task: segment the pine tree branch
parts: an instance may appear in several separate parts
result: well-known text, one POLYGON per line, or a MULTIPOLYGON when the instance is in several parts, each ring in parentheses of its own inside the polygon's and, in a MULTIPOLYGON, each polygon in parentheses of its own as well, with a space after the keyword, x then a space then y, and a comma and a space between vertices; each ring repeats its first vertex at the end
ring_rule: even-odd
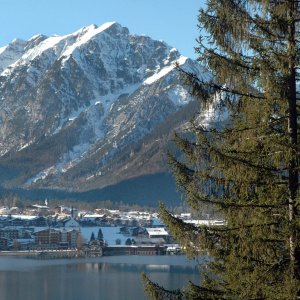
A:
MULTIPOLYGON (((225 61, 229 63, 232 67, 236 67, 237 66, 247 70, 250 71, 250 70, 255 71, 259 71, 260 69, 256 67, 253 67, 247 64, 243 64, 240 60, 234 60, 234 59, 227 56, 223 55, 220 53, 218 53, 212 49, 207 47, 203 44, 199 45, 201 46, 195 48, 196 52, 200 53, 200 47, 210 54, 216 57, 217 57, 223 61, 225 61)), ((239 54, 239 56, 242 56, 242 54, 239 54)))
POLYGON ((182 293, 185 297, 185 299, 190 299, 209 300, 214 300, 218 299, 219 300, 224 300, 229 298, 224 298, 226 294, 222 290, 215 288, 216 289, 202 287, 197 285, 196 285, 190 281, 189 282, 187 289, 182 293))
POLYGON ((147 276, 145 273, 142 273, 142 279, 144 286, 145 290, 149 297, 153 300, 165 300, 163 299, 172 300, 181 300, 183 295, 182 294, 180 290, 176 290, 172 291, 164 289, 164 288, 156 283, 152 282, 147 276))
POLYGON ((263 228, 261 227, 271 227, 280 225, 280 223, 278 222, 269 222, 271 223, 251 224, 242 224, 239 226, 232 227, 224 226, 220 226, 217 227, 215 226, 211 228, 210 226, 210 230, 216 232, 228 232, 239 231, 242 229, 263 228))
MULTIPOLYGON (((212 95, 213 91, 216 92, 216 91, 228 93, 234 95, 245 97, 247 97, 255 99, 266 100, 267 98, 261 95, 256 95, 250 92, 249 93, 245 93, 239 92, 239 91, 232 88, 226 87, 222 85, 218 84, 213 81, 209 81, 211 82, 201 80, 193 73, 186 71, 179 67, 180 72, 185 75, 188 80, 189 78, 189 82, 193 87, 193 93, 191 93, 195 96, 204 96, 201 100, 207 101, 210 97, 212 95)), ((273 99, 276 100, 278 99, 273 99)))
POLYGON ((245 204, 238 203, 231 200, 229 201, 221 197, 217 199, 213 198, 210 196, 206 196, 198 194, 194 193, 196 194, 193 194, 193 198, 199 202, 216 205, 222 208, 223 209, 233 208, 240 209, 247 208, 251 208, 255 209, 256 208, 271 209, 275 209, 286 206, 286 203, 272 204, 247 203, 245 204))
POLYGON ((283 169, 285 168, 280 169, 273 167, 274 168, 270 167, 264 166, 260 164, 255 164, 250 161, 240 157, 235 156, 231 156, 221 152, 221 151, 216 148, 210 147, 210 149, 209 150, 213 152, 223 159, 225 159, 240 163, 251 168, 253 168, 259 170, 263 170, 273 172, 277 172, 275 173, 281 172, 286 169, 283 169))
POLYGON ((240 5, 236 5, 236 4, 234 1, 230 0, 228 0, 234 8, 235 9, 239 10, 240 13, 245 21, 251 24, 253 24, 258 28, 264 33, 268 36, 268 38, 272 37, 276 39, 280 39, 284 38, 275 33, 270 31, 271 25, 270 27, 270 22, 266 21, 267 20, 260 18, 257 14, 255 18, 252 17, 250 13, 249 13, 244 9, 242 9, 240 5))

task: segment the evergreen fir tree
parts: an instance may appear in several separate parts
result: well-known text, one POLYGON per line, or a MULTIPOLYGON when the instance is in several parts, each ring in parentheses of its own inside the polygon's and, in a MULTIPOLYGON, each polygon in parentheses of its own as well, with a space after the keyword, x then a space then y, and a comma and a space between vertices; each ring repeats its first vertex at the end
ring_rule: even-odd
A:
POLYGON ((126 242, 125 240, 125 245, 132 245, 132 242, 130 238, 127 238, 126 242))
POLYGON ((99 228, 97 238, 99 241, 103 241, 104 239, 103 234, 101 228, 99 228))
POLYGON ((95 235, 93 231, 90 238, 90 242, 95 240, 95 235))
POLYGON ((214 74, 214 81, 202 82, 194 74, 184 73, 194 95, 199 98, 203 108, 220 103, 228 116, 226 123, 215 123, 205 127, 197 117, 191 122, 192 138, 176 134, 175 141, 184 158, 179 158, 170 154, 170 164, 187 202, 198 213, 204 205, 210 205, 224 217, 225 226, 197 227, 177 219, 162 206, 160 215, 172 234, 186 250, 189 256, 197 257, 202 249, 208 251, 211 261, 201 272, 203 276, 201 283, 191 283, 182 291, 167 291, 144 276, 146 291, 154 299, 298 299, 300 286, 299 215, 299 189, 298 94, 297 87, 299 60, 299 4, 297 0, 252 0, 207 0, 207 7, 199 12, 199 26, 203 34, 199 40, 199 60, 214 74))

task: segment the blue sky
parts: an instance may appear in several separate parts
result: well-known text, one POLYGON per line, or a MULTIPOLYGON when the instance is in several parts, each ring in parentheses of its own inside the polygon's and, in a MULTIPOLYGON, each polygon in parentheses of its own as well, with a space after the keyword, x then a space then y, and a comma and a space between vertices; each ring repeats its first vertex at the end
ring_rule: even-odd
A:
POLYGON ((82 27, 93 24, 100 25, 109 21, 116 21, 129 29, 131 33, 138 34, 145 34, 155 39, 163 40, 172 46, 177 48, 182 54, 192 58, 196 58, 194 51, 198 34, 197 25, 197 17, 198 11, 204 0, 102 0, 0 0, 0 26, 1 30, 0 39, 0 47, 5 45, 15 38, 27 39, 39 33, 50 35, 56 34, 63 35, 71 33, 82 27))

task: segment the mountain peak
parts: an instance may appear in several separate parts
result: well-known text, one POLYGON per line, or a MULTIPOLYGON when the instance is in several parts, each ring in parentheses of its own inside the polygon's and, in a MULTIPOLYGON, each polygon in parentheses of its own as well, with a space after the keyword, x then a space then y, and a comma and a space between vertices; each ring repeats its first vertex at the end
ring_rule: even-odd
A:
POLYGON ((26 41, 22 39, 18 38, 17 38, 13 39, 13 41, 9 44, 18 45, 25 45, 26 43, 26 41))
POLYGON ((23 54, 26 50, 25 49, 27 45, 27 41, 20 39, 14 39, 12 42, 5 46, 0 48, 0 73, 10 65, 17 61, 23 54))
POLYGON ((37 41, 37 40, 49 38, 47 36, 40 33, 41 34, 37 34, 31 37, 28 41, 29 42, 37 41))
POLYGON ((67 47, 61 56, 70 56, 74 51, 74 50, 79 48, 83 45, 90 41, 92 39, 104 33, 111 34, 113 35, 119 33, 127 33, 128 35, 128 30, 127 28, 123 28, 121 25, 116 22, 108 22, 98 27, 97 25, 93 24, 89 26, 82 28, 78 31, 71 35, 75 37, 76 37, 76 41, 67 47))
MULTIPOLYGON (((178 51, 163 42, 142 36, 129 34, 128 29, 115 22, 108 22, 100 26, 92 24, 68 35, 47 37, 42 35, 35 35, 19 49, 0 50, 0 68, 6 69, 2 72, 0 90, 0 104, 2 108, 0 116, 1 129, 0 140, 0 174, 2 165, 8 163, 8 167, 15 165, 6 159, 17 159, 35 152, 46 153, 40 157, 26 160, 30 172, 18 177, 21 183, 27 182, 28 185, 38 185, 49 184, 53 186, 65 185, 71 188, 73 182, 91 186, 95 183, 107 184, 111 175, 118 180, 129 177, 127 171, 132 167, 141 169, 133 154, 137 151, 142 151, 140 158, 144 158, 143 151, 149 151, 143 146, 143 139, 159 126, 163 126, 167 119, 191 101, 191 97, 186 87, 182 86, 178 72, 174 66, 176 61, 183 67, 187 66, 201 72, 195 63, 180 55, 178 51), (114 168, 123 174, 111 173, 114 168), (12 156, 4 156, 9 151, 12 156)), ((154 166, 149 166, 146 173, 161 168, 156 163, 160 155, 154 155, 161 145, 156 132, 150 146, 156 151, 149 153, 149 157, 153 157, 154 166)), ((137 173, 130 171, 130 176, 137 173)))
POLYGON ((115 21, 110 21, 112 22, 107 22, 98 27, 99 30, 103 31, 111 27, 111 26, 115 26, 120 27, 122 26, 115 21))
POLYGON ((123 32, 125 28, 125 31, 128 31, 128 29, 124 27, 115 21, 111 21, 113 22, 107 22, 99 26, 92 24, 88 26, 86 26, 80 29, 73 34, 75 36, 81 36, 86 35, 90 37, 92 37, 103 32, 110 33, 116 33, 116 31, 123 32))

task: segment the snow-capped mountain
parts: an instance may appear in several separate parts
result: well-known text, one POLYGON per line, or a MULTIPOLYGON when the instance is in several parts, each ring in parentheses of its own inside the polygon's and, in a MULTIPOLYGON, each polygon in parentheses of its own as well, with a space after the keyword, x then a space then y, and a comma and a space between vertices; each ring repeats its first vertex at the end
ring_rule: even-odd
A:
POLYGON ((126 28, 115 22, 110 22, 100 26, 92 25, 65 36, 49 36, 37 35, 27 41, 17 40, 0 49, 0 168, 2 184, 7 186, 46 187, 60 187, 78 189, 86 189, 98 186, 104 186, 124 179, 149 173, 159 172, 165 168, 161 162, 161 150, 159 145, 167 143, 163 139, 171 134, 173 129, 188 115, 184 112, 193 100, 181 80, 174 63, 180 64, 181 68, 204 77, 210 76, 202 70, 197 63, 183 56, 174 48, 161 41, 154 40, 147 36, 132 35, 126 28))

